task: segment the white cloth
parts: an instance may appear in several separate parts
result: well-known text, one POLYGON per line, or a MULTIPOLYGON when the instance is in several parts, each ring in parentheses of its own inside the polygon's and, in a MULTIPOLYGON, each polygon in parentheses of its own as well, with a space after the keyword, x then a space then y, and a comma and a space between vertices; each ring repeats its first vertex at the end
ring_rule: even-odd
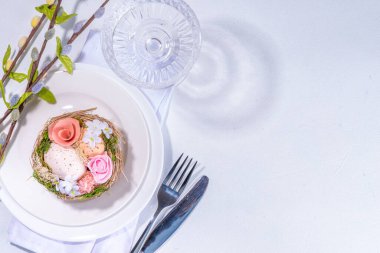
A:
MULTIPOLYGON (((129 252, 134 238, 138 220, 137 218, 121 230, 111 235, 91 241, 76 243, 58 241, 45 237, 34 232, 15 219, 13 219, 8 229, 9 241, 13 244, 30 251, 38 253, 52 252, 57 253, 70 253, 74 252, 87 253, 106 253, 104 252, 122 253, 129 252)), ((76 61, 77 62, 92 64, 108 68, 107 64, 104 59, 101 49, 101 37, 99 32, 95 31, 91 31, 80 56, 76 61)), ((158 118, 162 125, 166 118, 167 109, 169 104, 172 89, 164 90, 141 90, 150 102, 152 106, 156 111, 158 118)))

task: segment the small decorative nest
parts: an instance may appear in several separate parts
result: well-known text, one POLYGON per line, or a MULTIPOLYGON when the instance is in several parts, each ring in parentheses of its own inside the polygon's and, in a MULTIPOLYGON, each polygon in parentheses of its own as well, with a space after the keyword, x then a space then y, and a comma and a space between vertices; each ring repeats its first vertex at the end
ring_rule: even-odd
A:
POLYGON ((31 163, 34 171, 33 176, 36 180, 60 198, 66 200, 86 200, 98 197, 108 190, 117 179, 123 168, 124 163, 120 141, 124 141, 120 132, 110 121, 100 116, 90 113, 97 108, 84 110, 67 113, 50 119, 44 126, 35 143, 33 152, 31 158, 31 163))

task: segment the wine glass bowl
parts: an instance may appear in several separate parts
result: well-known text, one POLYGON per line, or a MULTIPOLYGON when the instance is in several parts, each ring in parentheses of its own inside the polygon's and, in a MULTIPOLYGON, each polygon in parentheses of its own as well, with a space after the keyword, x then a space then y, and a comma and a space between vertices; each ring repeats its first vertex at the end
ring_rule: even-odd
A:
POLYGON ((201 43, 201 35, 199 23, 193 11, 186 3, 181 0, 129 0, 117 4, 106 20, 102 34, 102 47, 103 53, 110 67, 122 78, 128 82, 140 87, 153 88, 163 88, 178 84, 185 78, 193 65, 199 54, 201 43))

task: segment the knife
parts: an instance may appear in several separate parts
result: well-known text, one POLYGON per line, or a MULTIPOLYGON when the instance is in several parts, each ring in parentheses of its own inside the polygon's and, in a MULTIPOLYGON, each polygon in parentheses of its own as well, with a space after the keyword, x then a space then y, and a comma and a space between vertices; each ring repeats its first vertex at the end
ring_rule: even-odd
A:
POLYGON ((207 188, 209 180, 208 176, 203 176, 182 199, 178 203, 162 220, 154 229, 149 236, 142 249, 142 253, 152 253, 156 251, 178 228, 190 214, 197 205, 202 197, 207 188))

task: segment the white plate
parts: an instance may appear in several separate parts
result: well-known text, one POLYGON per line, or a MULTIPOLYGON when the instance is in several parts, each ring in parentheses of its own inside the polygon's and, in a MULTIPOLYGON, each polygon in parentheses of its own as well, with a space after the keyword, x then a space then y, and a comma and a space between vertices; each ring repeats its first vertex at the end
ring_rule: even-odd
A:
POLYGON ((57 98, 58 104, 50 105, 40 101, 24 116, 17 133, 17 137, 11 147, 4 163, 0 170, 1 198, 4 203, 19 220, 34 231, 51 238, 68 241, 84 241, 107 235, 121 228, 138 215, 151 198, 160 180, 163 162, 163 145, 160 127, 152 109, 141 93, 134 87, 123 85, 122 81, 113 75, 109 70, 77 63, 75 72, 72 76, 64 72, 58 72, 54 74, 48 83, 57 98), (125 172, 127 180, 121 175, 111 189, 98 198, 93 200, 73 203, 57 199, 55 195, 49 192, 31 176, 33 171, 30 165, 30 157, 36 137, 48 118, 69 111, 89 108, 97 106, 96 112, 112 121, 126 133, 128 145, 125 172))

